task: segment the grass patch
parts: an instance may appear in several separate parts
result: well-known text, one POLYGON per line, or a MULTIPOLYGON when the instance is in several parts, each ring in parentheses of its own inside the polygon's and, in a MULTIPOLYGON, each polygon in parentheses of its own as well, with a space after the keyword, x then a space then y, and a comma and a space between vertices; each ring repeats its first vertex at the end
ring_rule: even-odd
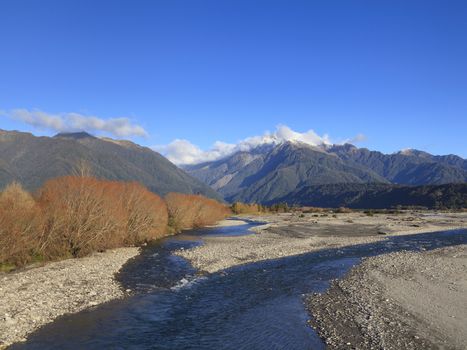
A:
POLYGON ((9 263, 0 263, 0 272, 8 272, 12 271, 17 268, 16 267, 14 264, 9 263))

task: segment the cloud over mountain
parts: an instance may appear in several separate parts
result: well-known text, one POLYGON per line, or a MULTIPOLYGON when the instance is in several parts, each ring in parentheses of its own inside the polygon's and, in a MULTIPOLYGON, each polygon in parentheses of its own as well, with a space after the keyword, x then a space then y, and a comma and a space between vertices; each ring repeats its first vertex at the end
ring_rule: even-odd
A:
MULTIPOLYGON (((261 145, 270 144, 277 144, 288 141, 305 143, 313 146, 326 145, 334 143, 343 143, 341 142, 332 142, 328 134, 321 136, 311 129, 303 133, 295 131, 285 125, 278 125, 273 133, 268 131, 262 135, 250 137, 242 140, 235 144, 231 144, 219 141, 215 142, 209 150, 203 150, 189 141, 184 139, 177 139, 166 145, 157 145, 152 148, 161 153, 175 164, 198 164, 203 162, 217 160, 239 151, 247 151, 261 145)), ((360 134, 355 137, 342 142, 356 143, 364 140, 364 136, 360 134)))
POLYGON ((204 151, 199 147, 184 139, 176 139, 166 145, 159 145, 151 147, 165 156, 171 161, 176 164, 197 164, 202 162, 220 159, 233 153, 237 149, 237 145, 224 143, 219 141, 215 142, 210 150, 204 151))
POLYGON ((16 109, 8 111, 0 111, 0 115, 6 116, 30 125, 38 129, 42 129, 51 130, 55 132, 74 132, 78 131, 99 132, 103 132, 118 137, 141 136, 147 136, 146 130, 139 125, 132 123, 130 119, 124 117, 103 119, 95 116, 85 115, 77 113, 56 113, 54 114, 35 109, 34 110, 22 109, 16 109))

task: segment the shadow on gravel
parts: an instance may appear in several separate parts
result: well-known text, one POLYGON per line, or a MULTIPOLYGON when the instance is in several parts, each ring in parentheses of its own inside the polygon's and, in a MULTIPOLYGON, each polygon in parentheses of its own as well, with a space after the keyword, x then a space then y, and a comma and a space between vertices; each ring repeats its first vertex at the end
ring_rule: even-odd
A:
POLYGON ((147 247, 141 256, 130 263, 119 277, 124 286, 137 291, 136 295, 79 313, 62 317, 55 322, 44 327, 30 337, 27 343, 10 347, 16 349, 240 349, 324 349, 324 345, 316 334, 307 324, 308 315, 303 304, 303 295, 326 290, 331 280, 342 276, 363 257, 372 256, 402 250, 427 250, 467 243, 467 230, 451 231, 392 237, 380 242, 326 250, 239 266, 207 276, 197 276, 193 268, 182 259, 174 257, 171 253, 174 249, 186 248, 199 243, 187 240, 170 239, 147 247))

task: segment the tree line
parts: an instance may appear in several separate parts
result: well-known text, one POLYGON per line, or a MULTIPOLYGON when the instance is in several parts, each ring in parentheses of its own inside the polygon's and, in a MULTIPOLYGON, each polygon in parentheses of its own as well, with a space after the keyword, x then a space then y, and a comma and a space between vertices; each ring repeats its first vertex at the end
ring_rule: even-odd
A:
POLYGON ((80 176, 65 176, 49 180, 35 193, 29 193, 18 183, 9 184, 0 194, 0 269, 7 270, 35 262, 85 256, 93 252, 124 246, 138 245, 186 229, 210 225, 228 216, 231 212, 229 208, 220 202, 198 195, 190 195, 178 193, 169 193, 163 198, 151 192, 141 184, 134 182, 123 182, 104 180, 82 175, 80 176))
POLYGON ((290 208, 287 203, 277 203, 270 206, 254 203, 250 204, 241 202, 234 202, 230 207, 233 213, 237 215, 245 214, 252 215, 256 215, 268 213, 285 213, 290 211, 294 208, 290 208))

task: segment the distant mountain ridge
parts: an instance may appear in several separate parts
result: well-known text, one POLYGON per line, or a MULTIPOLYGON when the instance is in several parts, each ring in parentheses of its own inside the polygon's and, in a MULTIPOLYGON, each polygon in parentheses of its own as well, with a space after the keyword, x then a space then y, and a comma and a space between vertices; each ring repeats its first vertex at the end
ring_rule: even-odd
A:
POLYGON ((278 202, 285 198, 292 199, 291 195, 301 189, 327 185, 339 184, 344 191, 342 184, 374 184, 419 186, 424 185, 437 185, 467 182, 467 160, 454 155, 436 156, 418 150, 407 150, 392 154, 387 154, 362 148, 358 148, 350 144, 313 146, 298 142, 281 142, 283 143, 266 145, 246 151, 240 151, 219 160, 195 165, 185 166, 186 171, 214 188, 223 195, 228 202, 236 201, 266 203, 278 202))
POLYGON ((60 133, 53 137, 37 137, 29 133, 14 131, 0 130, 0 189, 12 181, 18 181, 29 190, 34 190, 38 188, 48 179, 59 176, 70 175, 76 167, 79 162, 84 161, 89 165, 94 176, 110 180, 137 181, 145 185, 152 191, 161 195, 171 192, 192 193, 205 195, 212 198, 220 199, 220 195, 202 182, 183 171, 157 152, 129 141, 95 137, 85 132, 71 133, 60 133))
POLYGON ((238 201, 271 204, 284 201, 290 204, 331 206, 376 207, 401 204, 440 207, 447 205, 453 207, 466 206, 467 160, 455 155, 437 156, 419 150, 405 150, 389 155, 348 144, 312 146, 298 142, 284 142, 272 144, 264 144, 246 151, 240 151, 219 160, 179 168, 157 152, 129 141, 95 137, 85 132, 61 133, 53 137, 37 137, 29 133, 0 130, 0 189, 12 181, 19 181, 29 190, 36 190, 49 178, 71 174, 79 162, 84 161, 89 165, 96 177, 112 180, 139 181, 154 192, 163 195, 169 192, 195 193, 218 199, 223 198, 230 202, 238 201))
POLYGON ((406 186, 387 184, 374 183, 372 184, 332 184, 313 186, 306 186, 298 188, 294 191, 279 199, 278 202, 283 202, 294 205, 337 208, 338 207, 346 207, 360 209, 376 209, 417 206, 432 209, 458 209, 467 207, 467 183, 462 183, 438 185, 406 186))
POLYGON ((375 151, 371 151, 365 148, 358 148, 352 145, 347 144, 345 145, 335 145, 327 148, 327 152, 335 154, 344 161, 361 165, 374 171, 392 183, 411 185, 444 184, 449 183, 457 183, 467 181, 467 160, 455 155, 439 156, 435 156, 423 151, 413 150, 407 150, 392 154, 385 154, 375 151))

